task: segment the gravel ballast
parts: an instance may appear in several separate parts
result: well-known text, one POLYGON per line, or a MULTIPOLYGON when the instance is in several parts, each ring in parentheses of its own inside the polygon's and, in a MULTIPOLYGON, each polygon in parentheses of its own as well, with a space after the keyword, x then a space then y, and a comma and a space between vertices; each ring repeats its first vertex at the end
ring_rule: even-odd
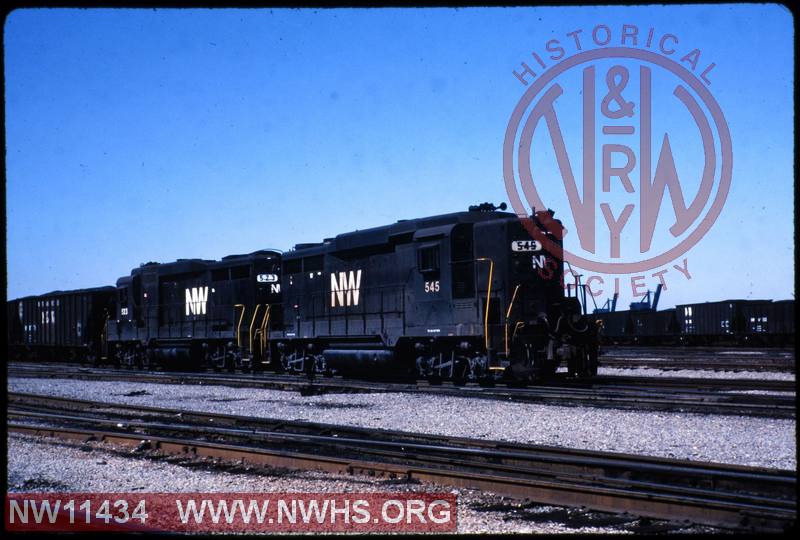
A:
POLYGON ((301 420, 335 424, 568 447, 787 469, 796 469, 795 420, 698 414, 566 407, 419 394, 380 393, 372 394, 332 394, 304 397, 298 393, 274 390, 185 385, 145 384, 114 381, 86 381, 13 378, 8 381, 8 391, 50 395, 108 402, 172 408, 290 420, 301 420))
MULTIPOLYGON (((218 466, 196 462, 179 464, 162 458, 134 456, 129 451, 98 443, 72 443, 11 433, 8 438, 8 492, 48 491, 53 492, 226 492, 286 493, 293 492, 338 493, 389 493, 415 491, 436 492, 449 491, 440 486, 424 484, 406 484, 356 475, 346 476, 314 471, 283 471, 258 469, 231 471, 218 466)), ((540 505, 530 506, 494 495, 464 489, 450 490, 458 498, 458 533, 604 533, 623 532, 619 527, 582 525, 572 526, 535 516, 563 513, 560 509, 540 505)), ((592 514, 577 519, 591 522, 592 514)))
POLYGON ((683 377, 699 379, 740 379, 763 380, 795 381, 795 373, 779 372, 734 371, 692 370, 685 369, 675 370, 666 370, 647 368, 614 368, 600 367, 598 370, 598 375, 610 376, 634 376, 657 377, 683 377))

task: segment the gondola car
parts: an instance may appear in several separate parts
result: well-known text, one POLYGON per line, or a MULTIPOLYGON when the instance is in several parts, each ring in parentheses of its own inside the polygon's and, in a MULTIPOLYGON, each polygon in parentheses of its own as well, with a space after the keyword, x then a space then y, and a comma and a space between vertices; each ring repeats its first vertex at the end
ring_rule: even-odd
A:
POLYGON ((782 301, 753 301, 744 303, 741 307, 743 330, 743 342, 758 345, 787 346, 792 344, 794 340, 795 317, 794 300, 784 300, 782 301))
POLYGON ((677 321, 675 309, 669 309, 658 311, 634 311, 630 312, 630 323, 635 343, 644 345, 661 344, 674 344, 678 342, 680 329, 677 321))
POLYGON ((605 344, 625 345, 636 344, 665 345, 723 345, 744 344, 774 346, 792 344, 794 337, 794 300, 773 301, 767 300, 725 300, 725 301, 683 304, 675 308, 661 311, 643 310, 595 312, 592 316, 601 326, 601 341, 605 344))
POLYGON ((747 304, 756 304, 763 303, 763 300, 751 300, 733 299, 721 301, 676 305, 676 315, 680 330, 682 343, 694 345, 727 344, 735 344, 740 342, 745 332, 745 325, 742 313, 742 307, 747 304))
POLYGON ((603 343, 614 344, 626 344, 632 341, 634 337, 634 330, 629 310, 622 311, 607 311, 596 313, 592 315, 599 327, 599 332, 600 338, 603 343))
POLYGON ((100 287, 69 291, 56 291, 42 295, 20 298, 7 303, 7 324, 9 359, 26 359, 48 361, 56 360, 90 362, 95 363, 105 354, 105 342, 104 335, 106 318, 114 311, 115 291, 114 287, 100 287))

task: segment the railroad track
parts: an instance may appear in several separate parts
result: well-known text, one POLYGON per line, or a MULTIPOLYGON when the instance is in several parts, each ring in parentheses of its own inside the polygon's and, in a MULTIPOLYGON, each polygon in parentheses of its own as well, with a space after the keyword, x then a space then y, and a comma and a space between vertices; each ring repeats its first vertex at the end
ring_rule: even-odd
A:
POLYGON ((794 351, 790 349, 758 349, 699 347, 601 347, 600 366, 605 367, 623 368, 638 367, 650 369, 675 370, 683 369, 696 370, 731 371, 795 372, 795 362, 794 351))
POLYGON ((724 380, 650 377, 599 377, 591 382, 561 378, 547 384, 517 388, 509 386, 484 387, 477 385, 431 385, 424 381, 416 384, 380 382, 335 378, 321 378, 311 382, 302 377, 294 375, 186 373, 80 368, 62 365, 46 366, 28 366, 10 365, 7 376, 88 380, 107 380, 154 384, 218 385, 251 388, 265 388, 295 391, 305 394, 369 392, 424 393, 457 397, 467 397, 552 405, 602 407, 629 410, 651 410, 781 418, 795 418, 796 398, 794 394, 794 383, 790 381, 760 381, 728 379, 724 380), (742 393, 750 390, 779 392, 783 394, 754 394, 742 393))
POLYGON ((458 438, 302 422, 293 422, 150 407, 129 406, 9 392, 8 431, 86 441, 97 440, 142 450, 146 448, 164 453, 242 461, 257 465, 295 469, 320 469, 332 472, 375 475, 483 490, 545 504, 576 507, 755 532, 781 532, 792 526, 796 519, 796 472, 493 441, 458 438))

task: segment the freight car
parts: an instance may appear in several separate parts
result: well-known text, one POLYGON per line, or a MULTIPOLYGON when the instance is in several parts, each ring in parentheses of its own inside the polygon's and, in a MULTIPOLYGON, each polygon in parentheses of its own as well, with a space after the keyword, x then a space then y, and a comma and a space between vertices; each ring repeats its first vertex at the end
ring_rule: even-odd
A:
POLYGON ((668 309, 660 311, 634 311, 630 313, 631 325, 632 331, 637 344, 644 344, 648 345, 659 344, 677 344, 680 334, 680 329, 676 319, 675 309, 668 309))
POLYGON ((794 343, 795 321, 795 307, 794 300, 784 300, 780 301, 746 302, 741 307, 743 338, 745 342, 759 345, 780 346, 787 346, 794 343))
POLYGON ((238 368, 246 371, 263 368, 269 361, 267 333, 271 325, 278 325, 281 321, 280 251, 262 250, 245 255, 230 255, 221 260, 183 259, 167 264, 146 263, 117 281, 116 312, 108 323, 107 339, 110 353, 118 364, 128 367, 147 367, 154 364, 190 369, 200 367, 232 370, 238 368))
MULTIPOLYGON (((524 380, 551 375, 562 362, 573 375, 593 375, 597 369, 597 336, 595 323, 582 315, 578 299, 564 295, 563 262, 542 249, 542 243, 532 239, 517 215, 495 211, 495 206, 485 204, 463 212, 397 222, 391 225, 348 233, 313 244, 304 244, 283 255, 284 327, 269 333, 281 368, 290 371, 336 372, 375 376, 393 372, 432 379, 488 380, 498 372, 524 380)), ((544 237, 560 247, 563 228, 550 211, 537 213, 530 219, 544 237)))
POLYGON ((675 308, 661 311, 647 310, 638 310, 607 312, 597 312, 592 315, 602 325, 601 340, 605 344, 702 345, 750 344, 757 345, 788 345, 794 340, 794 300, 775 301, 763 300, 727 300, 716 302, 681 304, 675 308))
POLYGON ((114 287, 101 287, 70 291, 56 291, 39 296, 30 296, 7 302, 7 327, 9 359, 71 360, 96 363, 105 353, 105 322, 114 311, 115 291, 114 287))
POLYGON ((674 308, 660 311, 644 310, 632 310, 596 313, 591 316, 601 325, 601 341, 606 344, 666 345, 679 343, 680 337, 680 331, 677 321, 674 308))

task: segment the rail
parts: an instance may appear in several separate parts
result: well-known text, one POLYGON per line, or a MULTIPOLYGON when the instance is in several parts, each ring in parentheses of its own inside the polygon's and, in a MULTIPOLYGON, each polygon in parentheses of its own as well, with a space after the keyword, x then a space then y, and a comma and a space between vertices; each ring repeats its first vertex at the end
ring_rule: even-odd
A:
POLYGON ((770 469, 487 440, 481 440, 263 418, 257 418, 154 407, 131 406, 9 392, 8 431, 82 440, 93 439, 142 449, 142 440, 152 449, 165 453, 196 457, 211 456, 226 460, 294 469, 321 469, 333 472, 379 475, 482 490, 541 503, 695 523, 750 532, 785 532, 796 522, 796 471, 770 469))

